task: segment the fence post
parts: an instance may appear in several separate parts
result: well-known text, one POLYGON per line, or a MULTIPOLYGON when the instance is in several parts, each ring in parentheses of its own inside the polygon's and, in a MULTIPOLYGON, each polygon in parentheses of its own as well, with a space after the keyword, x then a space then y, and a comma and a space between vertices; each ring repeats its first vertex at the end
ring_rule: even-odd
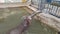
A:
POLYGON ((40 0, 38 4, 39 4, 38 7, 41 12, 42 12, 43 8, 44 10, 45 0, 40 0))

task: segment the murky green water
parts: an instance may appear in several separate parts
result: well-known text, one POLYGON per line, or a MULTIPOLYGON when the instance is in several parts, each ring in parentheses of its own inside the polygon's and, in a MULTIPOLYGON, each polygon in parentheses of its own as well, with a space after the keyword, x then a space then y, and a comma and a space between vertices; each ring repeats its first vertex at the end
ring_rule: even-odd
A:
MULTIPOLYGON (((7 18, 6 18, 1 21, 0 22, 0 34, 6 34, 7 31, 19 25, 22 21, 21 19, 24 14, 27 15, 29 15, 25 9, 21 8, 9 8, 8 11, 9 11, 8 14, 10 14, 12 12, 16 12, 18 13, 7 16, 7 18)), ((32 23, 27 33, 28 34, 56 34, 56 33, 53 29, 48 27, 39 21, 34 19, 33 18, 32 23)), ((4 13, 4 11, 1 13, 0 14, 2 14, 4 13)), ((7 11, 6 9, 5 11, 7 11)))

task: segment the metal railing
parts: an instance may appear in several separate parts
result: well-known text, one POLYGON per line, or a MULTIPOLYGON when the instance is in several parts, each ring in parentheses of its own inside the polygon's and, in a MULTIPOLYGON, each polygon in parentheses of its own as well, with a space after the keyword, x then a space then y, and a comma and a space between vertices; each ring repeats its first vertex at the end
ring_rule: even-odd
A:
POLYGON ((60 7, 49 4, 46 5, 48 6, 44 8, 48 9, 46 11, 48 10, 48 14, 50 14, 59 18, 60 18, 60 7))
MULTIPOLYGON (((35 2, 32 0, 31 3, 32 1, 31 5, 34 5, 39 6, 37 7, 38 9, 39 10, 44 13, 48 13, 49 14, 57 17, 60 18, 60 7, 52 5, 51 4, 46 2, 47 1, 39 0, 38 0, 35 2), (36 2, 37 2, 37 3, 36 4, 36 2)), ((34 7, 35 6, 33 6, 33 7, 34 7)))

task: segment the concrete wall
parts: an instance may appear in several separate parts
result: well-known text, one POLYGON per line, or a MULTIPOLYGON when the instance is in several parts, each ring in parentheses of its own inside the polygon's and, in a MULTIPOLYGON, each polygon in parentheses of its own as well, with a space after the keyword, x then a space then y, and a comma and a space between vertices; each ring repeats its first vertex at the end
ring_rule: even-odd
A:
POLYGON ((25 3, 20 2, 22 3, 19 2, 15 3, 0 3, 0 8, 4 8, 11 7, 15 7, 26 6, 31 4, 30 0, 25 3))
POLYGON ((25 6, 27 4, 21 3, 1 3, 0 5, 0 9, 1 8, 13 7, 25 6))
MULTIPOLYGON (((59 14, 60 14, 60 7, 50 5, 46 4, 45 8, 43 9, 43 12, 36 16, 39 16, 39 18, 37 17, 43 23, 51 27, 51 28, 54 28, 57 32, 60 32, 60 18, 58 18, 50 14, 50 12, 53 13, 53 14, 58 15, 60 16, 59 14), (58 10, 56 11, 56 9, 58 10), (58 9, 57 9, 58 8, 58 9), (55 14, 56 13, 56 14, 55 14)), ((37 9, 31 6, 28 6, 28 8, 29 8, 34 11, 34 12, 32 12, 33 14, 34 12, 39 12, 39 10, 37 10, 37 9)), ((31 12, 31 11, 30 11, 31 12)))

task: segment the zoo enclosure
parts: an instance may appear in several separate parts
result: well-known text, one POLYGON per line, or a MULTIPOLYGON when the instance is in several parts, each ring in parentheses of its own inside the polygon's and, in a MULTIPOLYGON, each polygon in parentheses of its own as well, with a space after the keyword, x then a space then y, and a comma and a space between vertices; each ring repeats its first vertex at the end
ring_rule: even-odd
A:
MULTIPOLYGON (((58 4, 58 5, 54 5, 53 2, 50 1, 50 2, 47 2, 46 0, 45 1, 44 0, 31 0, 31 6, 32 6, 38 9, 36 9, 42 11, 43 13, 46 13, 54 16, 60 18, 60 5, 58 4), (59 5, 59 6, 58 5, 59 5)), ((57 3, 54 3, 57 4, 57 3)))

